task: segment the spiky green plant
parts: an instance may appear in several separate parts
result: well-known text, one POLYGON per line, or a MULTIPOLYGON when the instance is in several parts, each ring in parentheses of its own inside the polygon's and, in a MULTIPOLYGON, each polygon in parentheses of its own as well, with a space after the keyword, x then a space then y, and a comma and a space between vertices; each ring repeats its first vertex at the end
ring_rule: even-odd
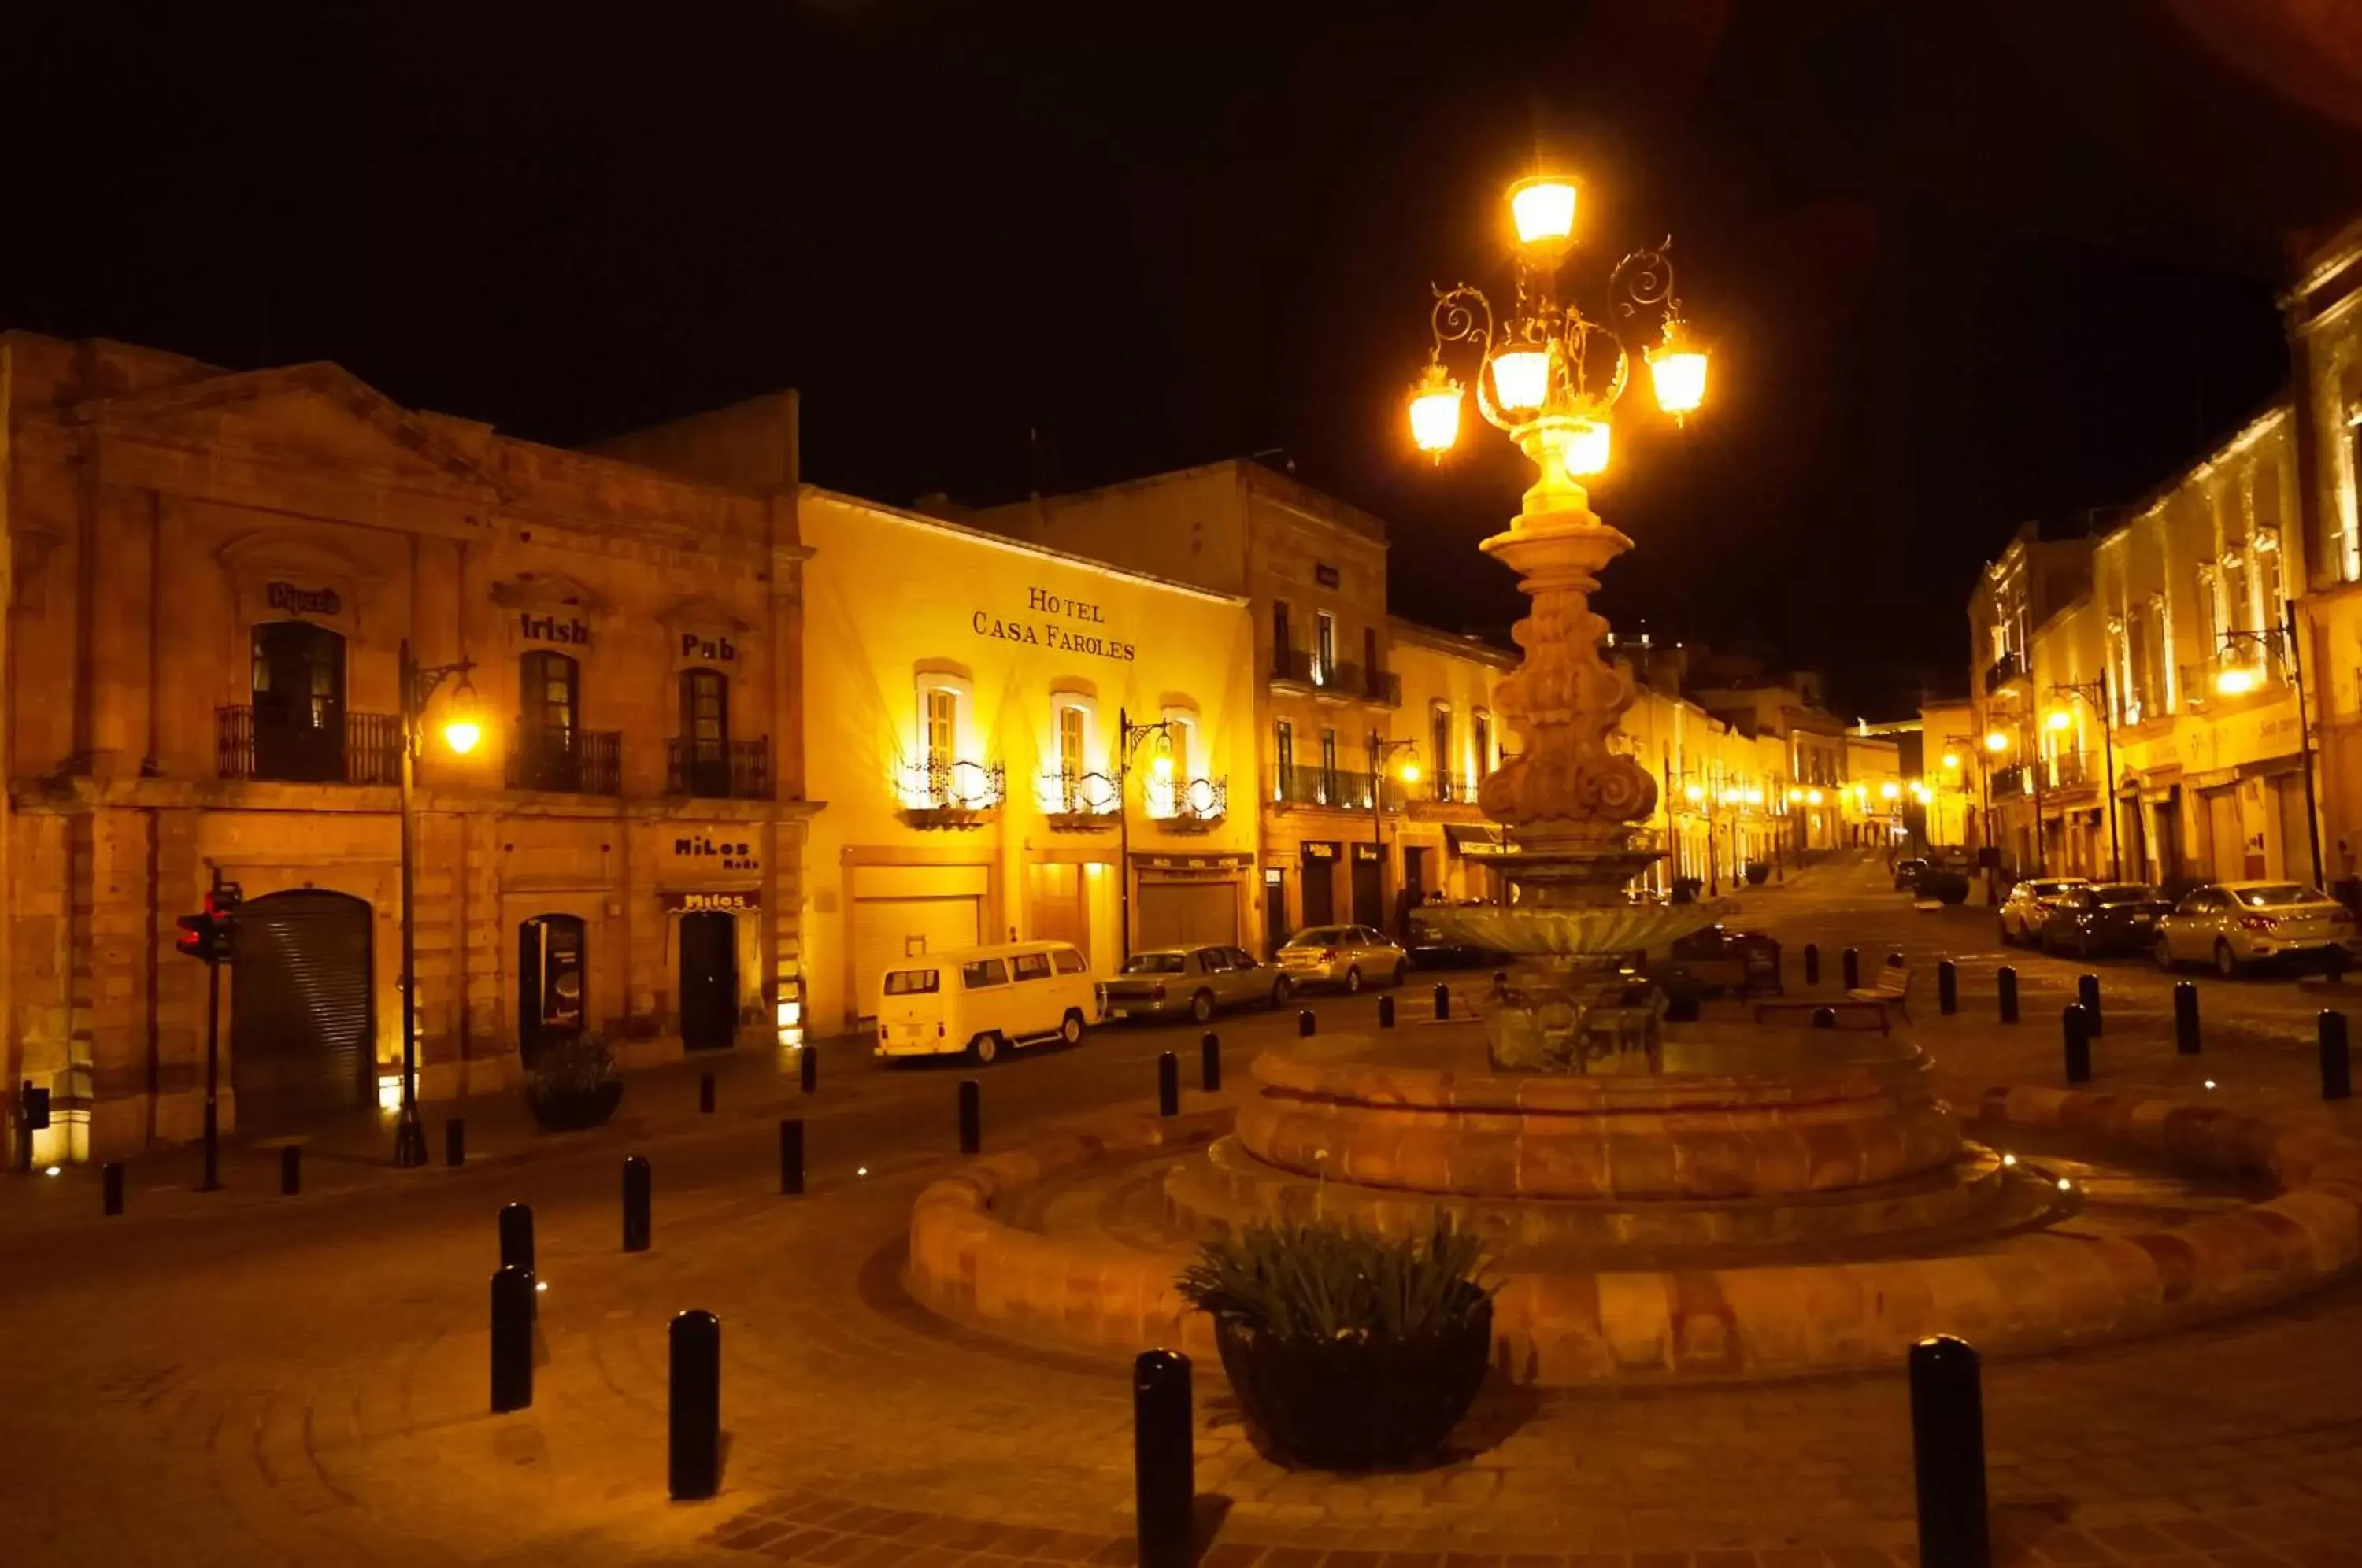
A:
POLYGON ((620 1077, 614 1058, 603 1040, 594 1033, 586 1032, 546 1047, 529 1072, 531 1091, 538 1099, 559 1096, 591 1094, 620 1077))
POLYGON ((1198 1259, 1176 1280, 1177 1290, 1197 1308, 1216 1317, 1278 1338, 1362 1341, 1413 1339, 1464 1327, 1490 1298, 1491 1289, 1478 1279, 1484 1245, 1479 1236, 1440 1214, 1427 1235, 1390 1238, 1346 1222, 1320 1220, 1309 1223, 1260 1222, 1202 1242, 1198 1259))

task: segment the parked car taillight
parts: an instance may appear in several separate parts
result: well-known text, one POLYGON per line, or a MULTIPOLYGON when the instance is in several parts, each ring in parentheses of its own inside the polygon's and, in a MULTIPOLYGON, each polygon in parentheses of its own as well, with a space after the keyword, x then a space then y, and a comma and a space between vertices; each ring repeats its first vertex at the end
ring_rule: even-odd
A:
POLYGON ((1339 950, 1333 947, 1323 948, 1321 957, 1323 961, 1334 961, 1339 955, 1339 950))
POLYGON ((2279 922, 2273 917, 2258 915, 2241 916, 2237 922, 2241 928, 2252 931, 2269 931, 2275 929, 2279 922))

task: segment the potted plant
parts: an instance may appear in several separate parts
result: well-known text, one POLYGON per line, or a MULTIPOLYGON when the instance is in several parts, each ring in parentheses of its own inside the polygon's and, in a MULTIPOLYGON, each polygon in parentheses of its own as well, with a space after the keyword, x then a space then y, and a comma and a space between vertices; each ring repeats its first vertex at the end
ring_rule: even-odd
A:
POLYGON ((547 1046, 530 1070, 528 1096, 535 1120, 545 1130, 558 1132, 583 1130, 605 1123, 620 1105, 624 1086, 612 1054, 600 1037, 586 1032, 547 1046))
POLYGON ((1746 881, 1751 886, 1762 886, 1768 881, 1772 868, 1767 862, 1750 859, 1744 864, 1743 869, 1746 881))
POLYGON ((1956 905, 1965 902, 1970 885, 1969 877, 1963 872, 1946 869, 1931 871, 1922 874, 1917 886, 1918 896, 1923 899, 1934 899, 1947 905, 1956 905))
POLYGON ((1490 1353, 1493 1291, 1477 1279, 1481 1238, 1441 1216, 1427 1235, 1394 1239, 1332 1220, 1299 1224, 1257 1222, 1202 1243, 1198 1258, 1176 1282, 1181 1295, 1213 1318, 1223 1368, 1249 1419, 1280 1457, 1320 1469, 1360 1469, 1411 1463, 1436 1452, 1468 1410, 1485 1377, 1490 1353))
POLYGON ((1695 877, 1678 877, 1672 881, 1672 902, 1675 904, 1685 904, 1694 902, 1704 885, 1702 879, 1695 877))

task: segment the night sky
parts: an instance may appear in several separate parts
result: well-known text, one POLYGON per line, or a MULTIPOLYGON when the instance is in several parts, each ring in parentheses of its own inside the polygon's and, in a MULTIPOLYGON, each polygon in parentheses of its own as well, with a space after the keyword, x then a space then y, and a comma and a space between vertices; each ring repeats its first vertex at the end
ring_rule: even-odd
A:
POLYGON ((2304 0, 2000 0, 1984 5, 1628 0, 1596 4, 1057 6, 864 3, 138 5, 0 2, 8 220, 0 241, 0 325, 151 343, 234 367, 332 358, 399 400, 568 445, 789 384, 804 392, 807 478, 894 502, 936 490, 975 504, 1252 454, 1388 519, 1396 609, 1442 625, 1499 632, 1517 608, 1507 574, 1472 548, 1514 508, 1523 463, 1491 432, 1436 470, 1407 447, 1398 399, 1424 359, 1429 281, 1507 288, 1495 204, 1541 147, 1584 179, 1583 232, 1565 284, 1594 305, 1616 257, 1671 230, 1687 312, 1716 350, 1710 410, 1680 433, 1632 398, 1595 503, 1640 546, 1615 567, 1601 605, 1623 628, 1766 646, 1827 670, 1847 714, 1907 710, 1921 666, 1964 683, 1968 584, 2024 519, 2067 530, 2160 482, 2271 397, 2287 372, 2275 304, 2291 244, 2362 204, 2362 24, 2309 17, 2304 0))

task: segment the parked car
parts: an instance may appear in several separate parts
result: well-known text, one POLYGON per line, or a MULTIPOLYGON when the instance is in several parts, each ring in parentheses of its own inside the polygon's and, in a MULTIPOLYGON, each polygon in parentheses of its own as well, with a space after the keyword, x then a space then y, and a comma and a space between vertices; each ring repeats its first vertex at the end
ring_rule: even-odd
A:
POLYGON ((2036 878, 2016 883, 1998 911, 1999 933, 2003 944, 2037 944, 2052 907, 2067 892, 2092 885, 2087 878, 2036 878))
POLYGON ((2224 977, 2237 976, 2253 964, 2292 955, 2325 955, 2334 950, 2350 954, 2356 943, 2356 923, 2352 913, 2320 891, 2303 884, 2284 881, 2245 880, 2199 886, 2188 893, 2175 909, 2158 921, 2153 952, 2158 964, 2169 968, 2180 962, 2207 962, 2224 977))
POLYGON ((881 1057, 967 1054, 980 1065, 991 1063, 1004 1049, 1055 1040, 1078 1043, 1098 1005, 1095 984, 1082 954, 1066 942, 1039 941, 981 945, 900 959, 889 966, 881 980, 875 1055, 881 1057))
POLYGON ((1277 952, 1280 967, 1296 986, 1329 985, 1354 993, 1369 984, 1400 985, 1409 966, 1407 950, 1373 928, 1356 925, 1332 925, 1307 929, 1291 937, 1277 952))
POLYGON ((1915 889, 1920 876, 1929 869, 1930 864, 1926 858, 1907 857, 1895 862, 1893 868, 1894 889, 1915 889))
POLYGON ((2082 959, 2111 953, 2144 953, 2152 949, 2157 939, 2157 920, 2173 908, 2155 886, 2138 883, 2108 883, 2070 889, 2056 900, 2041 928, 2040 942, 2045 953, 2071 953, 2082 959))
POLYGON ((1126 960, 1120 973, 1101 985, 1107 1017, 1115 1021, 1187 1018, 1203 1024, 1220 1008, 1284 1005, 1294 988, 1290 977, 1234 946, 1208 945, 1138 952, 1126 960))

